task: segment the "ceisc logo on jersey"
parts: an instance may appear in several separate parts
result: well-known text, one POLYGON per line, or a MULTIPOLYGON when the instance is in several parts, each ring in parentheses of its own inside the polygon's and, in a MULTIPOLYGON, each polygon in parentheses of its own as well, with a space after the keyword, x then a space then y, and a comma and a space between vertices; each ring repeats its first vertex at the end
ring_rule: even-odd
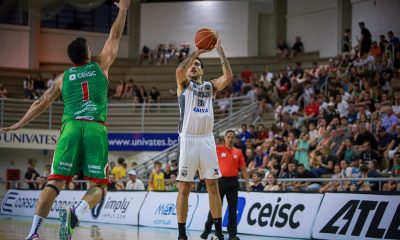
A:
POLYGON ((76 80, 76 74, 72 74, 69 76, 69 80, 72 81, 76 80))
POLYGON ((221 157, 226 157, 228 155, 224 152, 222 152, 221 155, 221 157))

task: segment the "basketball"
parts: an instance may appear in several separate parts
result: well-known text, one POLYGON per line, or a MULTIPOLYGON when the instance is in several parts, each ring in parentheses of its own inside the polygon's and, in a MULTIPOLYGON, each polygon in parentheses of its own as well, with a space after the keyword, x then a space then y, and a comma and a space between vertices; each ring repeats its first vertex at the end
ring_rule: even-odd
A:
POLYGON ((217 37, 215 33, 216 32, 211 29, 207 28, 203 28, 199 30, 198 30, 195 35, 195 44, 197 48, 205 50, 209 50, 213 49, 217 42, 217 37))

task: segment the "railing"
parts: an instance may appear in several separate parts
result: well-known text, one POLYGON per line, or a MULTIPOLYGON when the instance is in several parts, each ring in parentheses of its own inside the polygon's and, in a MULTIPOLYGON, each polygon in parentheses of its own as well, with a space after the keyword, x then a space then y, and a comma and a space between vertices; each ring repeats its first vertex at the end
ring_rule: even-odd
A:
MULTIPOLYGON (((107 126, 110 131, 125 131, 148 132, 176 132, 179 119, 179 107, 177 103, 145 104, 138 104, 126 102, 124 103, 110 103, 108 106, 108 113, 107 126)), ((10 126, 19 120, 29 108, 33 101, 20 99, 0 99, 0 127, 10 126)), ((54 102, 49 108, 36 119, 27 125, 28 128, 47 129, 55 129, 57 130, 61 128, 61 120, 63 109, 63 102, 54 102)), ((250 105, 253 100, 249 100, 249 97, 244 96, 220 100, 217 99, 214 104, 215 114, 215 119, 225 119, 239 110, 250 105), (219 109, 219 102, 228 100, 227 113, 222 113, 219 109)))
MULTIPOLYGON (((337 179, 327 178, 278 178, 277 181, 280 185, 284 185, 284 183, 289 182, 305 182, 307 187, 311 183, 317 182, 322 183, 340 182, 340 186, 343 186, 343 182, 356 182, 360 181, 369 182, 378 182, 379 190, 380 192, 382 189, 383 183, 390 182, 395 182, 396 184, 400 183, 400 177, 395 178, 391 177, 381 177, 377 178, 341 178, 337 179)), ((10 189, 27 189, 28 183, 37 183, 34 181, 1 181, 0 179, 0 184, 4 185, 8 185, 10 189), (20 187, 24 185, 26 187, 20 187)), ((88 189, 89 183, 91 181, 85 180, 74 180, 73 183, 80 183, 82 187, 76 190, 84 190, 88 189)), ((140 179, 146 186, 150 179, 140 179)), ((202 181, 198 179, 194 179, 192 183, 197 184, 202 181)), ((120 182, 125 183, 129 180, 125 179, 122 179, 115 182, 120 182)), ((243 184, 244 180, 239 178, 239 182, 243 184)), ((163 180, 167 183, 170 182, 170 179, 163 180)), ((263 180, 264 186, 267 181, 263 180)), ((397 188, 396 191, 400 191, 400 188, 397 188)), ((250 182, 254 182, 251 180, 250 178, 250 182)), ((281 190, 284 191, 285 189, 281 190)))

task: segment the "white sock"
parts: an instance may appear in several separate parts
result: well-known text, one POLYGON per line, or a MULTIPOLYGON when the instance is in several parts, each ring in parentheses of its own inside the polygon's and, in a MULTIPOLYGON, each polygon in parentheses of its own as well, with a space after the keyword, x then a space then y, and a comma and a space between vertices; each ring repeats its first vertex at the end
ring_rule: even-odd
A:
POLYGON ((43 223, 45 219, 46 218, 41 217, 37 215, 34 215, 32 224, 30 232, 28 236, 29 237, 31 237, 33 234, 38 233, 39 229, 43 223))
POLYGON ((82 218, 84 214, 85 214, 90 210, 89 203, 87 201, 83 200, 81 200, 81 201, 75 209, 75 213, 78 219, 78 220, 82 218))

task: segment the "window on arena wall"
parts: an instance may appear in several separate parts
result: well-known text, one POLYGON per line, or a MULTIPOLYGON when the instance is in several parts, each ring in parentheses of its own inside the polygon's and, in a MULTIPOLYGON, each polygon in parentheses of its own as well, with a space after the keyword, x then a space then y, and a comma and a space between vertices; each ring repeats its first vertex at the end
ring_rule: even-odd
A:
MULTIPOLYGON (((41 28, 51 28, 64 29, 95 32, 108 33, 118 13, 118 8, 113 5, 113 1, 108 0, 96 8, 91 10, 81 9, 79 7, 66 3, 60 11, 52 17, 48 19, 42 19, 41 24, 41 28)), ((127 29, 125 25, 124 34, 125 36, 127 29)))
POLYGON ((0 0, 0 23, 3 24, 25 25, 28 25, 28 13, 27 8, 23 5, 24 4, 20 1, 0 0))

